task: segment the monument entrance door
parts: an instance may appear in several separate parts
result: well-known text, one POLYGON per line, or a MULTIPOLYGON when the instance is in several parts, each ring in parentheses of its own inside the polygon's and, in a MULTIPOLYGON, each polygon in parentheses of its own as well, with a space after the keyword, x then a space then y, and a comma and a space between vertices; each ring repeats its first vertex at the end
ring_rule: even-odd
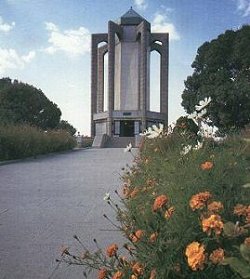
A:
POLYGON ((132 120, 123 120, 125 121, 120 121, 120 137, 134 137, 134 121, 132 120))

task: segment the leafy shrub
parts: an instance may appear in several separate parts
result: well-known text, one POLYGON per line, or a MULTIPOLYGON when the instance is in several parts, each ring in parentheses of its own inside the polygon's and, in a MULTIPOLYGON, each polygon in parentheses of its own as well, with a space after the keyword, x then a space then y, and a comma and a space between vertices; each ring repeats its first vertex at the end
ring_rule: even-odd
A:
POLYGON ((184 143, 181 137, 174 135, 167 139, 157 140, 159 148, 150 142, 146 143, 145 148, 142 152, 140 165, 133 175, 129 174, 125 180, 127 191, 126 196, 130 198, 125 202, 126 208, 126 226, 130 228, 129 234, 139 229, 144 231, 147 236, 142 242, 137 244, 137 259, 150 270, 156 268, 159 278, 242 278, 226 265, 214 265, 206 258, 206 264, 196 271, 192 270, 188 265, 185 253, 186 247, 193 242, 198 242, 203 244, 205 248, 204 254, 211 254, 213 250, 221 248, 225 250, 225 257, 235 256, 240 257, 234 246, 240 246, 249 233, 245 228, 246 224, 239 217, 234 215, 234 207, 238 204, 249 205, 250 195, 249 188, 243 188, 249 181, 249 166, 250 146, 238 138, 232 138, 219 145, 209 141, 204 143, 203 149, 191 151, 184 156, 179 156, 184 143), (224 231, 217 235, 212 231, 210 236, 202 230, 202 220, 206 220, 207 208, 193 211, 189 204, 193 196, 205 192, 211 193, 211 198, 206 202, 220 201, 224 209, 219 213, 224 226, 229 220, 235 224, 240 221, 239 226, 244 234, 230 236, 224 231), (165 195, 168 201, 161 209, 154 212, 152 208, 157 197, 165 195), (152 233, 157 233, 157 241, 152 245, 148 245, 147 241, 152 233))
POLYGON ((93 142, 93 138, 87 137, 83 137, 83 141, 81 145, 82 148, 89 147, 91 147, 93 142))
POLYGON ((60 130, 43 131, 37 128, 26 125, 0 125, 0 160, 7 160, 14 159, 23 158, 31 156, 35 156, 39 154, 43 154, 52 152, 56 152, 71 149, 75 146, 75 141, 73 137, 68 133, 66 131, 60 130))
POLYGON ((7 78, 2 78, 0 81, 0 122, 6 124, 27 124, 38 127, 45 130, 50 129, 54 129, 61 124, 60 121, 61 112, 57 105, 49 100, 42 91, 43 90, 38 89, 31 85, 20 82, 16 80, 12 81, 11 79, 7 78))

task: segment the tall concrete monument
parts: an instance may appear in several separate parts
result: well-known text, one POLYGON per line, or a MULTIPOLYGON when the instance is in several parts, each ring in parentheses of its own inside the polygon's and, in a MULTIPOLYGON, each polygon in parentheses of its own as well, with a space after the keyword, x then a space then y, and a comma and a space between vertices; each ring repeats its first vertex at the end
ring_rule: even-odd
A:
POLYGON ((168 62, 169 40, 168 33, 151 33, 151 28, 150 23, 137 13, 132 8, 117 20, 117 22, 109 21, 108 26, 108 33, 92 34, 91 77, 91 136, 95 137, 94 146, 103 146, 107 140, 137 137, 140 132, 155 123, 164 123, 166 126, 168 122, 168 62), (160 112, 150 111, 150 52, 156 50, 160 55, 160 112), (107 101, 107 109, 104 109, 104 55, 108 54, 107 101))

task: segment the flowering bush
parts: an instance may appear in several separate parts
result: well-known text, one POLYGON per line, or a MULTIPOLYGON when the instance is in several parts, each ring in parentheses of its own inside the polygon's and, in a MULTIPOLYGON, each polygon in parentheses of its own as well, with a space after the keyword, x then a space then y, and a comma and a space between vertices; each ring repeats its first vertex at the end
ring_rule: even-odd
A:
MULTIPOLYGON (((122 248, 113 243, 106 251, 98 248, 96 252, 91 253, 87 252, 83 258, 78 255, 64 253, 62 261, 83 265, 99 270, 99 278, 147 279, 188 278, 227 278, 231 279, 244 278, 250 278, 250 189, 249 185, 250 175, 249 170, 250 144, 239 137, 229 137, 219 142, 210 137, 202 137, 200 142, 194 142, 186 153, 182 151, 190 142, 179 129, 173 133, 163 130, 161 126, 145 131, 145 139, 138 156, 133 155, 135 164, 123 174, 123 187, 117 194, 123 205, 119 206, 108 194, 104 198, 117 213, 118 225, 114 224, 122 233, 126 237, 127 241, 122 248)), ((199 103, 197 118, 200 122, 205 103, 199 103)), ((106 219, 113 223, 106 215, 106 219)))
POLYGON ((184 156, 180 155, 183 144, 182 136, 172 134, 157 141, 157 149, 154 140, 146 140, 143 148, 140 152, 140 157, 135 158, 136 164, 123 175, 123 188, 117 192, 124 206, 118 207, 116 203, 107 193, 104 199, 117 211, 118 227, 128 240, 122 247, 115 244, 92 253, 85 251, 82 255, 63 253, 63 259, 99 270, 99 278, 163 278, 249 278, 250 220, 250 206, 249 169, 250 147, 248 143, 238 138, 229 138, 221 144, 210 141, 204 141, 203 147, 197 150, 193 150, 184 156), (203 163, 206 167, 202 168, 203 163))

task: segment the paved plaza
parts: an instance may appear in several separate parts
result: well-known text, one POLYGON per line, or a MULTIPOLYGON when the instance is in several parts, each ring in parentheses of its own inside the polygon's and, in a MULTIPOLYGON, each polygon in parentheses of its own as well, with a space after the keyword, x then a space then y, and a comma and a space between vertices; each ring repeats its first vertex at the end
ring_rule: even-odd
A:
POLYGON ((89 149, 74 151, 62 154, 51 155, 35 159, 31 159, 0 166, 0 279, 38 279, 42 278, 63 279, 75 279, 82 278, 82 268, 63 265, 53 272, 57 264, 55 260, 60 254, 60 246, 65 245, 74 246, 75 242, 72 237, 76 233, 91 250, 94 246, 92 238, 97 238, 101 246, 105 246, 115 241, 121 241, 121 236, 103 217, 103 213, 114 217, 112 210, 103 200, 104 193, 109 192, 115 197, 114 190, 121 186, 120 174, 123 167, 132 163, 132 156, 128 153, 124 153, 122 149, 111 149, 89 149))

